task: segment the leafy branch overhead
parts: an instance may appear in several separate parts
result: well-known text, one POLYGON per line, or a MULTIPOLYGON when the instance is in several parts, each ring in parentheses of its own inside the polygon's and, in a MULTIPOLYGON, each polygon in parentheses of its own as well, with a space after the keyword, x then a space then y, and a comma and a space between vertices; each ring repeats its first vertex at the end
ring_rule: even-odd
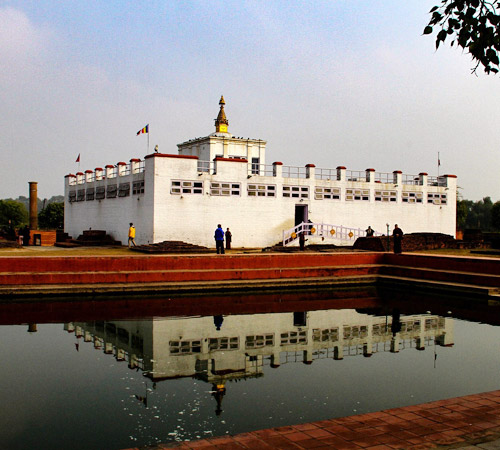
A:
POLYGON ((473 70, 473 74, 481 64, 487 74, 499 72, 500 35, 500 0, 487 1, 481 0, 442 0, 441 6, 435 6, 430 10, 431 18, 423 33, 427 35, 436 32, 436 49, 449 38, 451 46, 456 45, 468 51, 476 64, 473 70))

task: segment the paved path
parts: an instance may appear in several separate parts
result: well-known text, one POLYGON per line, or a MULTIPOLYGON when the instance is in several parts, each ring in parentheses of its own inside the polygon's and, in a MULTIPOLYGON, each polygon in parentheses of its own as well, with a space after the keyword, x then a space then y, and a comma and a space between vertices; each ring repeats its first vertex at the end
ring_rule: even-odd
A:
POLYGON ((443 448, 478 449, 500 449, 500 390, 486 393, 438 401, 429 403, 354 416, 297 425, 262 430, 236 435, 150 447, 149 450, 171 449, 238 450, 251 449, 255 450, 276 449, 292 450, 311 449, 357 449, 378 450, 443 448))

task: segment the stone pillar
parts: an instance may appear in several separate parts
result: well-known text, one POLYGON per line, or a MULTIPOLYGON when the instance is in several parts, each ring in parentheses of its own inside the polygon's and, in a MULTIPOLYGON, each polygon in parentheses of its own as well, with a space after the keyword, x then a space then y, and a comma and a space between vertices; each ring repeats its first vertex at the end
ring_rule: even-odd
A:
POLYGON ((337 180, 340 181, 345 181, 346 177, 346 167, 342 166, 339 166, 335 169, 337 169, 337 180))
POLYGON ((37 182, 29 182, 29 206, 30 204, 29 211, 29 225, 31 230, 38 230, 38 224, 37 201, 37 182))
POLYGON ((308 164, 304 167, 306 167, 306 178, 315 179, 315 165, 313 164, 308 164))

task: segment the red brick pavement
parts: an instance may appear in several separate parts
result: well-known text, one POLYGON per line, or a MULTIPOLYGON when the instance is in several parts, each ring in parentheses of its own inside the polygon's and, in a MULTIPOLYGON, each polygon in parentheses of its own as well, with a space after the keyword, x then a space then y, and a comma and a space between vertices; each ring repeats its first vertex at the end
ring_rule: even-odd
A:
POLYGON ((500 390, 479 394, 354 416, 249 432, 233 436, 217 437, 194 441, 187 441, 150 447, 149 450, 177 449, 204 450, 250 450, 280 449, 287 450, 320 449, 356 450, 354 449, 375 450, 446 448, 458 448, 500 439, 500 390))

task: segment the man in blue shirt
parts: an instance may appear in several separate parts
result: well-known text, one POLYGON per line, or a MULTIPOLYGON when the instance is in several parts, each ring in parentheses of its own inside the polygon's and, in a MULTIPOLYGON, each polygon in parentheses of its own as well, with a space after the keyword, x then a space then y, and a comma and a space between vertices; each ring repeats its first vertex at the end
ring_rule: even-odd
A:
POLYGON ((221 226, 221 224, 218 224, 217 228, 215 231, 214 237, 216 242, 216 248, 217 254, 222 253, 220 254, 225 254, 224 247, 224 232, 221 226))

